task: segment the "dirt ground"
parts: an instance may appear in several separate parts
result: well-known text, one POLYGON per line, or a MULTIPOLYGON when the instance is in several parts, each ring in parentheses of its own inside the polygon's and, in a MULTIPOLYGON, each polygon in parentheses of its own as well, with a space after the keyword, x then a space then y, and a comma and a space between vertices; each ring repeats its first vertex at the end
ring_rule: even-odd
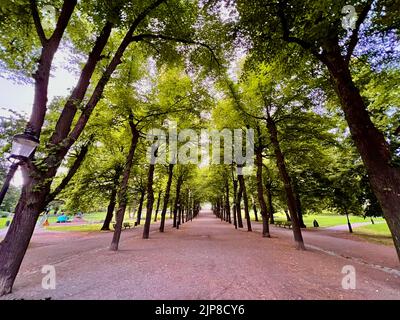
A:
POLYGON ((15 284, 13 293, 2 299, 42 299, 46 298, 61 299, 231 299, 400 299, 400 269, 394 248, 352 238, 339 231, 307 230, 303 232, 308 251, 299 251, 294 248, 291 230, 271 227, 272 239, 261 238, 261 225, 253 223, 254 232, 235 230, 233 226, 219 220, 209 211, 201 211, 198 218, 181 226, 180 230, 172 229, 169 224, 164 234, 157 232, 158 224, 152 225, 152 232, 148 240, 141 239, 141 227, 123 231, 119 252, 107 250, 113 234, 109 232, 93 233, 71 232, 40 232, 34 235, 15 284), (43 265, 53 265, 56 271, 56 290, 44 290, 41 285, 44 276, 41 272, 43 265), (356 289, 342 289, 343 266, 354 266, 356 273, 356 289))

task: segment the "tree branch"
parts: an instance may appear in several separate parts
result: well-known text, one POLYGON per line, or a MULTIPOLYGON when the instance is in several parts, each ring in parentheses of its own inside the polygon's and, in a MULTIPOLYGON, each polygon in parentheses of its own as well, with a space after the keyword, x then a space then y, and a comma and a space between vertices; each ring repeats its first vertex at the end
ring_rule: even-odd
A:
POLYGON ((290 34, 290 30, 289 26, 284 10, 286 5, 286 1, 279 1, 278 6, 278 15, 281 22, 282 27, 283 31, 283 40, 290 43, 295 43, 299 45, 304 49, 310 51, 313 55, 319 59, 323 58, 321 54, 317 52, 311 43, 308 42, 300 38, 291 36, 290 34))
POLYGON ((108 41, 114 24, 110 22, 106 22, 101 32, 97 37, 94 45, 81 72, 79 79, 71 94, 65 104, 60 116, 59 117, 54 132, 50 139, 52 144, 56 144, 60 142, 68 135, 79 104, 81 103, 87 91, 93 74, 98 63, 101 59, 101 54, 108 41))
POLYGON ((180 38, 175 37, 167 35, 159 34, 141 34, 139 35, 133 36, 131 40, 133 42, 137 42, 142 41, 146 39, 158 39, 170 41, 173 41, 185 44, 198 45, 203 47, 209 50, 213 58, 219 67, 220 65, 219 61, 210 45, 206 44, 206 43, 190 39, 180 38))
POLYGON ((36 0, 30 0, 30 6, 34 23, 39 39, 43 47, 45 46, 48 40, 43 29, 40 18, 36 2, 36 0))
POLYGON ((62 7, 60 15, 57 21, 55 29, 52 35, 48 41, 53 42, 58 46, 59 43, 68 24, 74 9, 77 3, 77 0, 65 0, 62 7))
POLYGON ((141 12, 136 18, 125 35, 123 39, 109 64, 106 69, 103 73, 94 90, 90 98, 78 120, 75 126, 69 135, 68 148, 76 141, 83 130, 92 112, 97 104, 101 98, 106 85, 118 65, 122 63, 122 58, 125 51, 129 45, 132 41, 132 37, 134 32, 138 26, 146 17, 150 12, 167 0, 157 0, 141 12))
POLYGON ((85 158, 86 155, 88 151, 91 140, 90 141, 83 145, 78 154, 74 162, 70 168, 67 174, 62 180, 60 184, 56 187, 54 191, 49 194, 46 199, 47 204, 54 200, 57 195, 64 189, 73 177, 79 168, 85 158))
POLYGON ((400 134, 400 125, 395 131, 394 135, 395 134, 397 136, 399 136, 400 134))
POLYGON ((370 11, 372 6, 373 0, 369 0, 361 12, 356 23, 356 26, 351 35, 346 55, 345 59, 345 63, 348 65, 355 48, 357 46, 359 39, 359 33, 361 26, 367 17, 369 12, 370 11))

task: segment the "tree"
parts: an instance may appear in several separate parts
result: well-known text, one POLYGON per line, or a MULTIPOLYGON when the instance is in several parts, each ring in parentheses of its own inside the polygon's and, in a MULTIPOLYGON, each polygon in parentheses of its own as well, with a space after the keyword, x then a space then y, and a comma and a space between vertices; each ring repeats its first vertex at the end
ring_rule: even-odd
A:
POLYGON ((360 91, 355 84, 351 69, 352 58, 356 53, 355 49, 360 42, 360 38, 367 39, 364 48, 368 48, 368 34, 375 34, 383 28, 387 34, 392 32, 390 39, 392 46, 396 44, 397 39, 392 30, 398 30, 392 18, 380 19, 379 9, 391 2, 383 0, 374 5, 372 0, 360 2, 353 1, 322 1, 317 4, 307 1, 238 1, 237 6, 241 17, 240 26, 242 31, 251 38, 254 50, 257 54, 257 59, 277 54, 278 50, 287 56, 295 58, 306 54, 323 64, 327 69, 332 80, 334 88, 338 96, 353 139, 366 167, 372 188, 381 205, 390 229, 400 259, 400 201, 398 197, 400 190, 400 171, 393 161, 394 157, 383 134, 372 121, 360 91), (341 12, 344 5, 354 5, 358 13, 358 18, 352 31, 348 32, 342 26, 341 21, 342 17, 341 12), (367 18, 373 18, 371 23, 365 23, 367 18), (344 41, 345 47, 341 46, 344 41))
MULTIPOLYGON (((7 18, 2 21, 2 27, 8 23, 22 19, 35 26, 37 37, 33 42, 31 36, 21 38, 25 48, 42 50, 36 67, 35 63, 36 57, 31 60, 32 69, 37 67, 34 76, 35 94, 31 117, 26 128, 39 138, 47 111, 47 90, 53 58, 67 29, 67 33, 80 51, 89 53, 82 69, 78 83, 67 100, 47 143, 46 154, 34 161, 29 161, 22 167, 25 182, 13 221, 0 248, 0 295, 9 293, 29 243, 38 216, 45 206, 52 182, 62 161, 72 146, 82 133, 92 113, 102 96, 103 92, 113 73, 122 62, 122 58, 127 48, 134 42, 140 42, 149 39, 174 40, 172 35, 166 36, 153 34, 150 16, 156 17, 165 22, 165 31, 176 32, 177 28, 169 27, 177 21, 168 11, 174 8, 182 15, 188 14, 188 19, 181 19, 181 28, 185 21, 188 27, 183 29, 186 35, 193 30, 189 12, 195 8, 195 4, 184 7, 178 2, 170 3, 167 10, 156 10, 166 1, 162 0, 138 2, 133 5, 129 2, 121 1, 105 6, 81 6, 82 14, 73 16, 77 1, 63 1, 54 31, 48 36, 41 23, 40 14, 35 1, 30 2, 31 13, 24 10, 19 11, 10 5, 2 9, 2 16, 7 18), (81 42, 82 38, 92 33, 72 29, 74 19, 84 19, 88 16, 97 17, 91 21, 98 22, 93 27, 98 35, 94 41, 81 42), (107 44, 121 37, 121 33, 125 33, 123 37, 108 63, 104 64, 102 72, 100 66, 104 57, 103 51, 113 48, 107 44), (92 90, 88 90, 92 78, 98 79, 97 83, 92 90), (83 48, 82 43, 90 43, 91 48, 83 48), (120 32, 113 33, 111 41, 111 32, 116 27, 120 32)), ((8 59, 7 52, 0 57, 10 68, 19 69, 20 66, 13 63, 13 59, 8 59)), ((23 24, 19 23, 15 27, 20 34, 23 24)), ((26 7, 27 3, 21 3, 18 9, 26 7)), ((4 37, 2 41, 7 42, 10 38, 4 37)), ((16 48, 15 44, 10 48, 16 48)))

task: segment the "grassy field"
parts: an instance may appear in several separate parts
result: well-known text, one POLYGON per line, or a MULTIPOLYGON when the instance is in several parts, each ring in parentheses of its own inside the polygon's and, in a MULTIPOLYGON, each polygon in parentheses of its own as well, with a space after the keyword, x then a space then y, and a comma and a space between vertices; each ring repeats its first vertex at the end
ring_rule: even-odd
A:
MULTIPOLYGON (((91 213, 83 213, 83 219, 89 223, 76 226, 70 226, 62 224, 62 225, 51 226, 47 227, 48 230, 69 231, 82 231, 86 232, 95 231, 99 231, 101 227, 101 223, 105 220, 106 212, 95 212, 91 213)), ((49 214, 48 219, 49 223, 52 224, 56 223, 57 219, 57 215, 49 214)), ((124 219, 125 222, 129 222, 133 224, 136 220, 136 218, 132 219, 129 218, 129 213, 126 213, 124 219)), ((0 218, 0 229, 5 228, 5 224, 8 218, 0 218)), ((145 217, 145 213, 143 210, 142 217, 143 222, 145 217)), ((169 217, 169 213, 167 213, 167 218, 169 217)), ((160 214, 157 216, 160 217, 160 214)), ((153 216, 152 222, 154 218, 153 216)))
POLYGON ((5 227, 5 226, 7 219, 8 218, 0 218, 0 229, 5 227))
MULTIPOLYGON (((47 230, 58 231, 68 231, 91 232, 99 232, 102 226, 102 223, 96 223, 104 220, 105 214, 103 211, 98 213, 91 213, 83 215, 84 219, 90 223, 79 225, 73 225, 63 224, 46 227, 47 230)), ((129 213, 125 214, 124 222, 129 222, 133 226, 136 221, 136 218, 132 219, 129 218, 129 213)), ((145 215, 143 211, 142 216, 141 225, 145 224, 144 223, 145 215)), ((151 221, 152 225, 154 222, 154 214, 151 221)), ((166 219, 169 220, 169 213, 167 213, 166 219)), ((110 229, 113 229, 112 224, 110 229)), ((157 216, 160 218, 160 215, 157 216)))
MULTIPOLYGON (((305 224, 308 228, 312 228, 314 219, 316 220, 321 228, 326 227, 330 227, 338 225, 343 225, 347 224, 346 216, 338 215, 304 215, 303 219, 305 224)), ((364 219, 363 217, 357 216, 350 216, 349 218, 351 223, 366 222, 370 222, 369 218, 364 219)), ((286 221, 286 216, 281 213, 275 213, 274 217, 276 221, 286 221)), ((384 218, 372 218, 377 222, 384 221, 384 218)), ((252 219, 255 219, 254 215, 252 215, 252 219)), ((261 219, 260 214, 258 219, 261 219)), ((244 217, 244 212, 243 215, 244 217)))
MULTIPOLYGON (((371 242, 388 245, 393 245, 393 241, 388 227, 383 218, 379 217, 380 218, 372 218, 376 224, 363 226, 359 227, 353 227, 354 235, 361 237, 366 240, 371 242)), ((320 228, 329 227, 340 225, 346 225, 347 221, 346 216, 336 215, 305 215, 303 218, 304 222, 308 228, 313 228, 313 222, 315 218, 318 222, 320 228)), ((349 218, 351 223, 355 223, 372 222, 369 218, 364 219, 363 217, 357 216, 350 216, 349 218)), ((286 221, 286 214, 278 213, 274 215, 276 221, 286 221)), ((251 215, 253 221, 255 219, 254 214, 251 215)), ((259 218, 261 222, 260 214, 259 218)), ((243 215, 244 218, 244 212, 243 215)))
POLYGON ((70 231, 89 232, 97 232, 101 230, 102 224, 94 223, 92 224, 76 225, 72 226, 67 224, 63 224, 59 226, 52 226, 46 227, 46 230, 57 231, 70 231))
POLYGON ((382 224, 377 224, 358 227, 354 229, 354 234, 359 236, 369 241, 383 244, 388 245, 393 245, 393 242, 390 231, 387 224, 385 223, 380 223, 382 224))

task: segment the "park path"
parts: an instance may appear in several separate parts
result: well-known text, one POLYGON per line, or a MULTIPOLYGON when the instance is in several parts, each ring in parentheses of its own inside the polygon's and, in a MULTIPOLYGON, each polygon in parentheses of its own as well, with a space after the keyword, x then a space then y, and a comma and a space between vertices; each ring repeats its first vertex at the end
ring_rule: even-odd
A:
MULTIPOLYGON (((141 228, 123 231, 119 252, 110 252, 108 248, 112 233, 64 233, 60 232, 35 235, 16 281, 13 294, 7 296, 6 299, 24 298, 43 299, 48 297, 58 299, 248 299, 400 299, 400 277, 362 263, 354 262, 340 256, 333 255, 311 248, 303 252, 295 249, 289 232, 273 227, 273 238, 263 240, 258 232, 245 232, 217 219, 210 211, 201 211, 199 217, 182 225, 178 231, 169 225, 165 233, 153 232, 148 240, 141 239, 141 228), (41 288, 42 277, 41 268, 44 264, 56 266, 56 290, 45 290, 41 288), (356 290, 344 290, 341 285, 343 277, 342 268, 352 263, 356 270, 356 290)), ((156 225, 152 225, 152 229, 156 230, 156 225)), ((260 226, 254 224, 255 230, 260 226)))
MULTIPOLYGON (((348 232, 348 229, 342 230, 323 228, 302 229, 302 234, 307 248, 311 250, 324 252, 326 254, 343 258, 347 260, 349 264, 354 263, 367 265, 370 267, 381 270, 388 273, 394 274, 400 277, 400 265, 395 248, 392 246, 369 242, 348 232)), ((291 229, 286 229, 273 226, 270 226, 272 237, 286 238, 289 242, 293 237, 293 233, 291 229)), ((262 229, 261 223, 253 223, 253 231, 261 233, 262 229)))

